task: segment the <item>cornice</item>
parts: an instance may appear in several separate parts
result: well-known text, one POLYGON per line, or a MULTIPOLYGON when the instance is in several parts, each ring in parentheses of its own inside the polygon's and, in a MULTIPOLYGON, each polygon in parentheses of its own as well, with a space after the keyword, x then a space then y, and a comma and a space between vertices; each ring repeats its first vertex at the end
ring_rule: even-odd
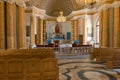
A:
POLYGON ((31 7, 27 7, 25 10, 25 13, 29 13, 33 15, 41 18, 42 19, 44 19, 45 11, 45 10, 40 9, 33 6, 29 6, 31 7))

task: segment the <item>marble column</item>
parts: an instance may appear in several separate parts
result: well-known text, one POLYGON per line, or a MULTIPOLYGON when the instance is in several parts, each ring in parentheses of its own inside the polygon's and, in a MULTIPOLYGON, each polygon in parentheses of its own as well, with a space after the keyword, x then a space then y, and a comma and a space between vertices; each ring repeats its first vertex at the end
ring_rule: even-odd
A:
POLYGON ((74 20, 72 20, 72 42, 74 42, 75 38, 75 29, 74 20))
POLYGON ((120 7, 114 7, 114 47, 120 47, 120 7))
POLYGON ((14 15, 15 17, 14 10, 14 5, 13 7, 14 3, 8 2, 6 2, 6 29, 7 43, 7 49, 14 49, 15 47, 15 34, 14 36, 15 32, 14 27, 15 29, 14 20, 14 15))
POLYGON ((77 40, 78 40, 78 20, 72 20, 72 41, 77 40))
POLYGON ((0 49, 5 49, 5 9, 4 6, 5 8, 4 1, 0 1, 0 49))
POLYGON ((46 39, 46 20, 43 20, 43 40, 45 43, 46 39))
POLYGON ((102 37, 103 33, 102 35, 103 31, 103 12, 102 10, 99 14, 100 27, 99 36, 99 40, 100 48, 102 45, 102 37))
POLYGON ((38 19, 37 34, 37 43, 38 45, 42 45, 43 43, 43 20, 42 19, 38 19))
POLYGON ((30 44, 35 44, 35 16, 31 16, 30 19, 30 44))
POLYGON ((108 12, 109 14, 109 9, 107 8, 108 9, 104 9, 103 12, 103 28, 102 32, 103 30, 102 37, 102 47, 109 47, 109 16, 108 12))
POLYGON ((111 7, 109 10, 109 47, 113 47, 114 37, 114 9, 111 7))
POLYGON ((76 39, 77 41, 79 37, 78 36, 78 20, 75 20, 75 26, 76 24, 75 31, 76 29, 75 33, 76 35, 76 39))
POLYGON ((25 18, 24 7, 20 5, 17 6, 18 12, 18 25, 17 29, 18 33, 17 38, 18 36, 18 40, 17 44, 19 49, 24 48, 26 48, 26 29, 25 25, 24 21, 25 23, 25 18))

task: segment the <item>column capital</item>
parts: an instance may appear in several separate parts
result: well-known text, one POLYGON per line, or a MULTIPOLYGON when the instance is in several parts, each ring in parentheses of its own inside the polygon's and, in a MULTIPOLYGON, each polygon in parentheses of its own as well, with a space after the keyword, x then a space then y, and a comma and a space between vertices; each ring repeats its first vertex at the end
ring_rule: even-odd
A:
POLYGON ((25 1, 23 0, 15 0, 16 4, 20 6, 26 7, 25 1))
POLYGON ((104 4, 99 8, 98 12, 102 12, 100 11, 105 10, 113 6, 109 3, 106 4, 104 4))
POLYGON ((11 3, 11 4, 15 2, 15 0, 4 0, 7 2, 11 3))
POLYGON ((5 0, 0 0, 0 2, 3 2, 5 0))
POLYGON ((120 7, 120 1, 114 1, 112 5, 112 7, 120 7))

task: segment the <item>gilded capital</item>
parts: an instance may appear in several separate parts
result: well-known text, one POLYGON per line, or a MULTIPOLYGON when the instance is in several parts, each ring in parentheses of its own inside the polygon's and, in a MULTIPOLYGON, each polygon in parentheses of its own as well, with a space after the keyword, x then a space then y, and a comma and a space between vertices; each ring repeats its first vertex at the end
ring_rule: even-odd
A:
POLYGON ((5 0, 10 3, 14 3, 16 1, 14 0, 5 0))
POLYGON ((0 0, 0 2, 3 2, 5 0, 0 0))
POLYGON ((24 0, 15 0, 16 4, 20 6, 26 7, 25 2, 24 0))
POLYGON ((112 7, 120 7, 120 1, 115 1, 112 5, 112 7))

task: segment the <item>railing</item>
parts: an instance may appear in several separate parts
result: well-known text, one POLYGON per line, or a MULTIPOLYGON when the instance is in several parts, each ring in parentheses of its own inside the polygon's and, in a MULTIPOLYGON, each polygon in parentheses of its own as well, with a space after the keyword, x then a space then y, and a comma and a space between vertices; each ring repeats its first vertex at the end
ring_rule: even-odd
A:
POLYGON ((55 52, 58 52, 60 54, 79 54, 90 53, 92 49, 92 46, 90 45, 81 45, 83 46, 75 47, 36 47, 39 48, 44 48, 42 49, 47 48, 53 48, 55 52))

